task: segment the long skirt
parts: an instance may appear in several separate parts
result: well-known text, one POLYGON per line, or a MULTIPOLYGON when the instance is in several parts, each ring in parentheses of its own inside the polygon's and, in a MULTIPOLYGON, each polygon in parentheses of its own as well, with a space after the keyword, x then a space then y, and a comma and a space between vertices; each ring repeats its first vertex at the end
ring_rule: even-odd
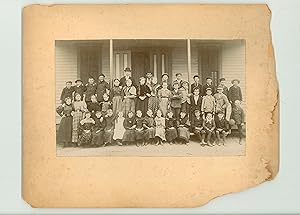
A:
POLYGON ((80 111, 76 111, 75 113, 74 111, 73 117, 72 130, 73 128, 72 133, 72 142, 76 142, 74 143, 78 142, 78 131, 79 123, 83 118, 83 113, 80 111))
POLYGON ((113 129, 105 129, 104 132, 104 142, 107 143, 112 143, 113 133, 113 129))
POLYGON ((124 134, 123 137, 122 141, 125 142, 134 142, 135 140, 135 130, 127 129, 124 134))
POLYGON ((127 116, 129 111, 133 111, 131 112, 135 113, 135 99, 131 98, 125 98, 123 101, 123 106, 124 116, 127 116))
POLYGON ((92 131, 90 130, 84 130, 82 133, 81 137, 79 138, 79 142, 78 142, 80 146, 87 146, 91 144, 92 140, 92 131))
POLYGON ((148 108, 148 98, 147 98, 144 100, 142 100, 138 98, 136 101, 136 112, 137 110, 141 110, 141 111, 143 115, 144 116, 145 116, 148 108))
POLYGON ((95 145, 99 145, 97 146, 103 145, 103 138, 104 132, 103 130, 99 131, 101 130, 97 131, 94 131, 92 134, 92 144, 95 145))
POLYGON ((143 140, 144 138, 144 130, 135 130, 135 136, 136 140, 143 140))
POLYGON ((122 97, 120 96, 114 96, 112 99, 113 112, 114 116, 116 116, 118 112, 124 111, 123 110, 123 104, 122 97))
POLYGON ((67 117, 63 117, 61 120, 58 131, 58 142, 61 143, 71 143, 72 141, 72 125, 73 121, 72 116, 65 116, 67 117))
POLYGON ((148 101, 148 109, 151 109, 154 115, 155 115, 157 111, 159 108, 159 101, 157 97, 155 96, 151 96, 148 101))
POLYGON ((170 142, 174 141, 177 137, 178 136, 176 128, 168 128, 170 129, 166 129, 166 139, 169 143, 170 142))
POLYGON ((167 98, 162 98, 159 104, 159 108, 162 112, 163 116, 166 117, 168 111, 169 99, 167 98))
POLYGON ((149 139, 153 139, 155 136, 155 128, 148 128, 150 129, 146 129, 144 133, 144 138, 147 142, 149 139))
POLYGON ((122 121, 118 123, 116 123, 114 131, 113 139, 116 140, 122 140, 123 137, 126 130, 125 129, 123 125, 123 121, 122 121))
POLYGON ((190 137, 190 133, 188 128, 184 127, 179 127, 178 130, 178 136, 179 138, 185 140, 183 141, 189 142, 190 137))
POLYGON ((165 130, 163 127, 159 126, 160 127, 156 127, 155 132, 155 137, 158 137, 164 141, 166 141, 165 130))

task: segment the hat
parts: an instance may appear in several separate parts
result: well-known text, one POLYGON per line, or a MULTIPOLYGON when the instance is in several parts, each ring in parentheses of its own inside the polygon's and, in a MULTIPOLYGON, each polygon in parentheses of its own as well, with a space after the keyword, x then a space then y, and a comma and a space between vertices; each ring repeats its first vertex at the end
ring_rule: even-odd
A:
POLYGON ((75 81, 75 83, 80 82, 81 82, 83 81, 79 79, 75 81))
POLYGON ((124 70, 125 72, 129 71, 127 72, 131 72, 131 69, 128 67, 127 66, 124 70))
POLYGON ((176 73, 176 76, 181 75, 182 77, 182 73, 176 73))
POLYGON ((70 83, 71 85, 72 83, 72 81, 66 81, 66 84, 70 83))
POLYGON ((218 90, 223 90, 223 87, 222 86, 218 86, 217 89, 218 90))
POLYGON ((212 91, 212 88, 208 87, 210 88, 206 88, 206 91, 210 91, 208 90, 212 91))
POLYGON ((220 81, 225 81, 225 78, 220 78, 219 81, 222 82, 220 81))
POLYGON ((210 77, 206 77, 206 80, 210 79, 211 80, 213 79, 210 77))
POLYGON ((165 73, 161 75, 163 76, 161 77, 165 76, 169 77, 170 76, 166 73, 165 73))
POLYGON ((234 81, 237 81, 239 85, 240 81, 239 79, 234 79, 231 81, 232 85, 234 81))
POLYGON ((106 76, 102 73, 98 76, 101 77, 101 76, 104 77, 106 76))

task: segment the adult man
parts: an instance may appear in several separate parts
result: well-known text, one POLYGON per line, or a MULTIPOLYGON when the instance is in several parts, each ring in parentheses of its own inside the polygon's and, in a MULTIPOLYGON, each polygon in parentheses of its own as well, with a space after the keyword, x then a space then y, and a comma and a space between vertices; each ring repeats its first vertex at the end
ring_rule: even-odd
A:
POLYGON ((195 88, 198 88, 199 90, 200 95, 202 95, 202 85, 200 84, 200 80, 199 75, 194 75, 193 79, 194 81, 193 85, 192 83, 191 86, 191 92, 193 93, 195 88))
POLYGON ((212 83, 212 79, 211 77, 207 77, 206 80, 206 84, 202 86, 202 96, 205 96, 206 94, 206 89, 209 88, 211 89, 213 95, 215 92, 215 88, 212 83))
POLYGON ((136 87, 136 85, 134 81, 131 76, 132 72, 130 68, 128 67, 124 69, 124 75, 120 80, 120 84, 122 87, 126 86, 126 81, 129 79, 131 79, 132 83, 132 85, 136 87))
POLYGON ((220 82, 219 86, 223 88, 223 94, 227 96, 228 98, 228 89, 226 85, 225 84, 225 80, 226 82, 225 78, 220 78, 219 82, 220 80, 220 82))
POLYGON ((100 74, 99 79, 97 86, 96 93, 97 100, 98 102, 102 102, 103 100, 103 95, 106 94, 104 93, 109 94, 109 92, 110 88, 108 83, 104 80, 105 76, 104 74, 100 74))

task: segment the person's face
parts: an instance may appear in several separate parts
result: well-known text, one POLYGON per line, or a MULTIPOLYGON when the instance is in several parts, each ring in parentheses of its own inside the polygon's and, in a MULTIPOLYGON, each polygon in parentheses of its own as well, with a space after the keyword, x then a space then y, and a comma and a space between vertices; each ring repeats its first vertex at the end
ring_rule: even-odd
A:
POLYGON ((173 116, 173 112, 168 112, 168 114, 167 114, 169 118, 172 118, 173 116))
POLYGON ((182 86, 186 89, 188 89, 188 84, 186 83, 185 82, 182 86))
POLYGON ((199 77, 194 77, 194 80, 197 84, 199 81, 199 77))
POLYGON ((212 79, 207 79, 206 81, 208 85, 211 85, 212 83, 212 79))
POLYGON ((217 89, 218 94, 219 93, 222 93, 223 91, 223 89, 217 89))
POLYGON ((89 78, 88 81, 91 85, 92 84, 94 83, 94 79, 93 78, 89 78))
POLYGON ((153 84, 157 84, 157 78, 153 78, 152 81, 153 84))
POLYGON ((131 112, 129 112, 128 115, 129 118, 132 118, 133 117, 133 113, 131 112))
POLYGON ((146 76, 147 78, 151 78, 152 76, 152 74, 151 73, 147 73, 146 76))
POLYGON ((235 106, 240 107, 241 104, 239 100, 236 100, 235 102, 235 106))
POLYGON ((103 81, 104 80, 104 76, 100 75, 102 76, 99 76, 99 81, 103 81))
POLYGON ((72 84, 68 82, 69 83, 66 83, 67 88, 71 88, 72 84))
POLYGON ((77 101, 80 101, 81 100, 81 96, 82 95, 78 94, 75 96, 75 100, 77 101))
POLYGON ((109 100, 109 96, 105 94, 103 97, 104 101, 108 101, 109 100))
POLYGON ((91 114, 90 113, 86 113, 85 117, 86 115, 86 118, 90 118, 91 116, 91 114))
POLYGON ((211 95, 212 93, 212 91, 211 90, 207 90, 206 93, 207 95, 211 95))
POLYGON ((141 80, 140 78, 140 84, 143 85, 144 85, 146 81, 143 77, 141 80))
POLYGON ((79 81, 77 81, 76 85, 79 86, 83 83, 79 81))
POLYGON ((108 117, 109 116, 112 116, 113 114, 113 112, 110 108, 107 112, 108 117))
POLYGON ((195 89, 194 91, 194 95, 197 95, 195 96, 199 95, 199 89, 195 89))
POLYGON ((176 88, 176 91, 179 87, 179 85, 178 84, 174 84, 173 86, 175 90, 176 88))
POLYGON ((195 114, 196 117, 200 117, 200 112, 198 111, 196 111, 195 114))
POLYGON ((125 76, 129 77, 130 75, 131 77, 131 72, 130 71, 126 71, 125 74, 125 76))
POLYGON ((119 86, 120 85, 120 81, 119 80, 115 80, 114 82, 114 86, 119 86))
POLYGON ((70 105, 72 101, 71 100, 69 97, 67 100, 66 98, 66 104, 69 105, 70 105))
POLYGON ((157 112, 157 116, 160 117, 162 116, 162 113, 159 109, 157 112))
POLYGON ((151 117, 153 113, 152 110, 149 109, 147 112, 147 115, 151 117))
POLYGON ((97 102, 97 100, 95 96, 93 96, 95 95, 91 96, 91 101, 93 102, 97 102))
POLYGON ((234 81, 233 84, 234 86, 238 86, 238 81, 234 81))
POLYGON ((142 112, 141 111, 137 111, 136 114, 139 118, 140 117, 142 116, 142 112))
POLYGON ((119 112, 118 115, 119 117, 123 117, 123 112, 119 112))
POLYGON ((182 79, 182 75, 177 75, 176 78, 177 80, 181 80, 182 79))
POLYGON ((221 81, 220 82, 221 85, 225 85, 225 80, 223 80, 221 81))
POLYGON ((96 112, 96 117, 99 118, 101 117, 101 112, 96 112))
POLYGON ((207 114, 207 118, 208 120, 212 119, 212 114, 208 113, 210 114, 207 114))

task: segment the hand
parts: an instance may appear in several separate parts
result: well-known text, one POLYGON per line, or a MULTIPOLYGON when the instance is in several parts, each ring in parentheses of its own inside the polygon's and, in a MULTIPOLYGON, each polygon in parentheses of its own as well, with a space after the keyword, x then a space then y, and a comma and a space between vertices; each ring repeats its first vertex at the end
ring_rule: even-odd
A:
POLYGON ((72 111, 71 114, 72 117, 74 115, 74 111, 72 111))
POLYGON ((244 123, 241 123, 241 126, 244 126, 244 123))

